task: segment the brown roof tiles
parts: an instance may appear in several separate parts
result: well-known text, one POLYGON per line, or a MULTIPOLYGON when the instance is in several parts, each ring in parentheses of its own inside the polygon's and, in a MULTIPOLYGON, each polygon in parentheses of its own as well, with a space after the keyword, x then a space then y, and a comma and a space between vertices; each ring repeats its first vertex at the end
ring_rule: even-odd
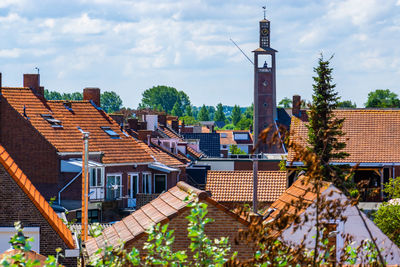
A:
MULTIPOLYGON (((397 135, 400 131, 400 109, 341 109, 335 111, 335 115, 339 118, 345 118, 343 125, 343 131, 347 134, 339 140, 345 141, 347 145, 344 151, 351 155, 345 159, 335 160, 335 162, 363 163, 375 163, 400 162, 400 151, 395 148, 400 147, 400 139, 397 135)), ((305 146, 307 143, 308 134, 306 126, 306 122, 295 117, 292 117, 291 128, 291 136, 301 144, 305 146)), ((293 151, 289 151, 288 157, 288 161, 293 160, 295 156, 293 151)))
POLYGON ((128 135, 124 134, 117 123, 103 111, 97 109, 88 101, 70 101, 71 112, 64 105, 65 101, 48 101, 36 95, 28 88, 11 88, 3 87, 2 92, 8 103, 24 117, 24 106, 25 108, 25 113, 29 119, 27 119, 38 131, 47 140, 60 152, 78 152, 82 151, 82 134, 78 128, 78 126, 84 131, 90 132, 89 150, 92 152, 104 152, 103 163, 145 163, 154 161, 149 154, 138 145, 138 141, 128 135), (48 114, 52 115, 54 119, 61 121, 62 127, 54 127, 40 115, 42 114, 48 114), (100 127, 108 127, 118 135, 120 139, 113 139, 100 127))
MULTIPOLYGON (((253 198, 253 171, 208 171, 207 176, 206 191, 210 192, 213 199, 220 202, 251 202, 253 198)), ((258 201, 267 202, 274 202, 285 190, 287 185, 286 178, 286 172, 282 171, 258 171, 258 201)))
POLYGON ((49 204, 39 192, 31 183, 30 181, 9 155, 3 146, 0 145, 0 162, 8 173, 33 203, 39 211, 48 222, 52 228, 56 231, 66 244, 70 248, 75 248, 75 244, 71 232, 67 227, 50 206, 49 204))

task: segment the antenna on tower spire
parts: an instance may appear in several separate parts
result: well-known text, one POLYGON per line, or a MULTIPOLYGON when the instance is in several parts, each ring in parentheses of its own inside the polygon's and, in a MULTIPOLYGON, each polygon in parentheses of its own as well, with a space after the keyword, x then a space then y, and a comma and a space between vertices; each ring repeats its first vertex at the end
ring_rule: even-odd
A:
POLYGON ((266 18, 266 5, 264 6, 262 6, 264 15, 264 21, 266 18))

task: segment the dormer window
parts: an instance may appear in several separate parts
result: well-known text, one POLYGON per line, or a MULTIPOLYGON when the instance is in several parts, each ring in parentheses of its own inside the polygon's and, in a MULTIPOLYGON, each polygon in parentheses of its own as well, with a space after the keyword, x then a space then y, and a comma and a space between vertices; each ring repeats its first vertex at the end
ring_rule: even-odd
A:
POLYGON ((221 133, 221 138, 227 138, 227 133, 221 133))
POLYGON ((41 114, 42 118, 46 120, 47 122, 51 124, 51 126, 55 128, 62 127, 62 122, 54 118, 52 115, 48 114, 41 114))
POLYGON ((249 136, 248 133, 234 133, 234 138, 235 142, 237 140, 249 140, 249 136))
POLYGON ((110 138, 115 139, 120 139, 120 136, 113 130, 109 127, 101 127, 102 130, 110 136, 110 138))

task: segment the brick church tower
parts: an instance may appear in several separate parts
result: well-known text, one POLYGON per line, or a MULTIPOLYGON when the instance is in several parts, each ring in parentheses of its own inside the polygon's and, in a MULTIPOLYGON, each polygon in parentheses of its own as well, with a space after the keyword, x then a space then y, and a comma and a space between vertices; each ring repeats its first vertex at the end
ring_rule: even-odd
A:
MULTIPOLYGON (((276 72, 275 53, 278 52, 270 47, 270 22, 265 17, 265 11, 264 14, 264 19, 259 22, 260 27, 259 32, 259 48, 253 51, 254 55, 254 135, 253 140, 256 145, 258 141, 258 136, 262 130, 271 125, 275 127, 277 118, 276 97, 276 72)), ((276 146, 270 147, 266 145, 260 145, 256 153, 280 153, 281 149, 276 146)))

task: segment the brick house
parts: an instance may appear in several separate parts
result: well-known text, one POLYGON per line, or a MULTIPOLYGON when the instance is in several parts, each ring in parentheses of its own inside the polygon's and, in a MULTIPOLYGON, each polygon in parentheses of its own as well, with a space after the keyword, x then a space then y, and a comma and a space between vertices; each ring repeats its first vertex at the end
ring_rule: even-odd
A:
MULTIPOLYGON (((251 204, 253 201, 253 171, 211 171, 213 170, 207 172, 207 180, 205 189, 215 201, 231 209, 241 207, 245 204, 251 204)), ((257 195, 258 207, 260 209, 264 209, 270 206, 287 188, 287 180, 285 171, 258 171, 257 175, 258 179, 257 195)))
MULTIPOLYGON (((400 249, 361 211, 357 210, 356 206, 349 203, 349 199, 337 188, 331 183, 324 181, 320 189, 321 199, 340 201, 343 210, 337 218, 331 218, 332 210, 321 204, 325 208, 320 212, 324 215, 319 223, 325 227, 329 232, 325 234, 329 237, 328 241, 330 246, 335 247, 333 253, 338 261, 346 243, 346 236, 350 235, 352 239, 349 245, 354 248, 360 246, 364 240, 368 239, 370 240, 375 239, 378 248, 387 264, 391 266, 400 262, 400 249)), ((295 215, 300 218, 301 228, 292 219, 288 219, 287 227, 283 229, 279 239, 288 244, 304 245, 306 249, 313 250, 315 243, 316 228, 315 224, 317 193, 311 189, 313 185, 301 176, 278 198, 264 214, 264 223, 267 224, 279 218, 282 214, 295 215), (299 203, 301 203, 301 208, 299 208, 299 203)), ((286 217, 282 221, 286 223, 286 217)), ((339 205, 336 201, 334 205, 339 205)), ((359 259, 357 265, 361 263, 359 259)))
MULTIPOLYGON (((390 178, 398 176, 400 172, 400 153, 397 148, 400 146, 400 140, 397 135, 400 131, 400 109, 379 109, 360 108, 356 109, 338 109, 333 112, 337 118, 345 118, 342 129, 345 135, 339 140, 346 143, 346 148, 342 150, 350 154, 348 158, 332 161, 332 164, 336 164, 347 165, 351 167, 356 167, 354 178, 354 182, 367 181, 367 190, 361 194, 363 201, 372 202, 378 202, 383 200, 384 196, 382 189, 384 184, 390 178), (379 192, 374 194, 371 192, 379 192)), ((306 110, 300 110, 298 107, 293 113, 290 130, 291 139, 296 141, 305 146, 307 145, 308 132, 306 125, 308 118, 306 110)), ((288 154, 287 162, 286 166, 288 170, 289 185, 294 181, 297 175, 295 169, 303 163, 294 161, 295 156, 295 152, 290 150, 288 154)))
POLYGON ((32 250, 46 256, 56 254, 56 248, 61 247, 67 258, 61 259, 61 263, 66 266, 76 266, 76 258, 79 254, 76 249, 76 241, 71 232, 50 206, 48 203, 14 161, 1 144, 0 147, 0 254, 10 248, 9 240, 11 235, 15 234, 14 223, 19 220, 24 228, 24 233, 26 236, 33 237, 32 250))
MULTIPOLYGON (((89 132, 90 201, 98 203, 112 202, 117 204, 112 208, 134 208, 138 198, 143 197, 140 201, 154 198, 162 192, 174 186, 185 173, 185 164, 160 150, 149 146, 140 140, 134 138, 128 134, 109 116, 100 107, 100 88, 85 88, 83 94, 84 101, 49 101, 44 98, 44 88, 39 85, 39 74, 24 74, 24 87, 20 88, 1 87, 0 118, 0 142, 14 158, 17 163, 21 166, 34 184, 46 199, 57 196, 57 201, 68 209, 75 209, 80 208, 81 200, 81 174, 83 142, 82 137, 83 130, 89 132)), ((102 217, 97 212, 93 212, 93 219, 102 217)))
POLYGON ((206 192, 195 188, 183 182, 179 182, 177 185, 122 220, 103 230, 103 234, 96 238, 90 238, 85 244, 87 255, 91 256, 100 248, 104 246, 106 241, 109 246, 117 245, 119 241, 124 241, 126 249, 130 250, 134 247, 142 251, 143 244, 147 239, 147 235, 144 231, 152 225, 159 223, 163 224, 168 223, 169 225, 168 230, 174 229, 175 242, 171 248, 175 251, 188 249, 190 242, 187 236, 187 229, 188 221, 185 217, 189 214, 190 210, 184 200, 191 192, 195 193, 200 200, 208 205, 208 212, 207 217, 214 219, 214 221, 208 224, 205 231, 209 238, 213 239, 223 237, 228 237, 231 245, 231 251, 238 251, 238 258, 245 259, 253 256, 253 252, 249 246, 243 243, 235 244, 234 240, 239 229, 246 229, 250 223, 237 214, 230 211, 227 208, 208 196, 206 192))

